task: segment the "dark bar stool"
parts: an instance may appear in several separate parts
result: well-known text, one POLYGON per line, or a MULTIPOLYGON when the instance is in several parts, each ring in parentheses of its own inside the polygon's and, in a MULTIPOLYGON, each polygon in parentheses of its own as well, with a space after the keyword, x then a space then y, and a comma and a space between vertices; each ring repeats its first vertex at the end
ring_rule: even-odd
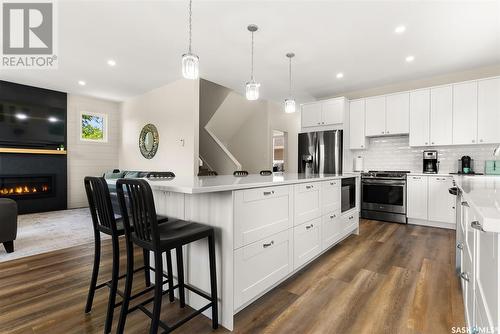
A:
MULTIPOLYGON (((218 314, 215 252, 214 229, 207 225, 179 220, 170 219, 168 223, 157 225, 155 208, 152 191, 147 181, 139 179, 118 179, 117 184, 117 193, 123 213, 127 250, 127 270, 123 302, 118 327, 117 333, 123 333, 127 314, 138 308, 151 318, 150 334, 156 334, 160 326, 168 334, 212 306, 212 325, 214 329, 218 328, 218 314), (184 318, 169 326, 160 320, 161 307, 163 284, 156 283, 161 281, 163 269, 162 253, 171 251, 176 248, 178 277, 178 285, 169 288, 169 292, 178 287, 179 291, 180 306, 185 307, 185 288, 210 301, 208 304, 184 318), (211 294, 209 295, 196 288, 185 283, 184 276, 182 246, 204 238, 208 239, 210 274, 211 294), (134 298, 130 296, 133 280, 133 244, 137 245, 145 250, 153 252, 155 260, 155 284, 154 297, 140 303, 129 309, 129 302, 134 298), (125 199, 125 191, 129 198, 130 214, 127 210, 125 199), (144 306, 153 300, 153 313, 144 306)), ((169 279, 171 276, 171 268, 167 268, 169 279)))
MULTIPOLYGON (((114 309, 122 304, 122 302, 116 303, 116 294, 123 296, 123 293, 117 289, 118 280, 124 278, 124 275, 119 276, 119 237, 125 235, 125 231, 123 225, 123 218, 115 218, 111 202, 109 190, 105 179, 101 177, 85 177, 84 182, 93 224, 95 241, 95 249, 93 269, 85 309, 85 313, 89 313, 92 307, 95 291, 104 287, 109 287, 110 291, 106 318, 104 332, 107 333, 111 332, 113 313, 114 309), (98 285, 97 281, 100 263, 101 242, 100 235, 101 232, 111 236, 112 244, 112 279, 98 285)), ((149 253, 144 249, 143 254, 145 265, 135 270, 135 273, 144 269, 145 275, 145 283, 148 288, 136 295, 142 295, 155 289, 151 287, 149 273, 152 269, 149 264, 149 253)), ((159 223, 163 223, 169 220, 165 217, 157 217, 159 223)), ((171 268, 171 257, 169 252, 167 258, 171 268)), ((174 297, 172 292, 171 301, 173 301, 174 297)))

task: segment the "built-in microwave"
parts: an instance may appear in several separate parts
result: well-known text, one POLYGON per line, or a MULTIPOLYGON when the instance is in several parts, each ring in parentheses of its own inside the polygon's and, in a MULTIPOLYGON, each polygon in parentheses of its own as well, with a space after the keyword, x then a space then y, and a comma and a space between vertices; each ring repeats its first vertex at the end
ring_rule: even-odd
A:
POLYGON ((345 212, 355 208, 356 202, 356 181, 355 177, 350 177, 348 178, 343 178, 341 181, 341 212, 345 212))

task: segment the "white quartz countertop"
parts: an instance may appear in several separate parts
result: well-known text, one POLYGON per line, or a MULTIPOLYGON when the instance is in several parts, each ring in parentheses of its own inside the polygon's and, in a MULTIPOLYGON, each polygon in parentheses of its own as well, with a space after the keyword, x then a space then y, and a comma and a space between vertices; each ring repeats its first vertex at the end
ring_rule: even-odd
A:
POLYGON ((485 231, 500 233, 500 176, 466 176, 454 175, 454 180, 461 191, 464 199, 481 217, 481 222, 485 231))
MULTIPOLYGON (((294 184, 352 177, 359 177, 359 174, 352 173, 336 174, 311 174, 289 173, 273 173, 273 175, 267 176, 262 176, 258 174, 251 174, 245 177, 236 177, 232 175, 204 176, 185 177, 181 176, 177 176, 170 180, 149 180, 152 189, 155 190, 193 194, 226 191, 282 185, 294 184)), ((106 180, 110 183, 113 183, 117 180, 106 180)))

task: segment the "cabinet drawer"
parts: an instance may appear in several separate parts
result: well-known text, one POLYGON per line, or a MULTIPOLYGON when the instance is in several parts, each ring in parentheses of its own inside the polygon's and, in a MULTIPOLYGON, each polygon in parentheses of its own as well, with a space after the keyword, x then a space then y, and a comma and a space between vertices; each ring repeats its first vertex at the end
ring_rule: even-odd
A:
POLYGON ((320 231, 321 219, 319 218, 310 221, 301 225, 294 227, 294 270, 300 267, 308 262, 318 254, 320 253, 321 249, 321 236, 320 231))
POLYGON ((295 192, 295 198, 294 205, 295 209, 294 222, 295 226, 302 224, 313 219, 321 217, 321 210, 320 191, 321 183, 305 183, 303 184, 299 184, 294 186, 295 192))
POLYGON ((342 220, 340 216, 340 210, 338 210, 322 216, 321 237, 321 249, 324 250, 332 246, 335 242, 339 240, 341 235, 343 225, 342 224, 342 220))
POLYGON ((340 188, 341 180, 333 180, 329 181, 323 182, 321 184, 322 213, 323 216, 333 211, 340 209, 340 188))
POLYGON ((359 224, 359 214, 358 212, 354 212, 350 214, 345 214, 341 217, 342 223, 342 228, 341 237, 342 237, 350 233, 357 228, 358 228, 359 224))
POLYGON ((235 192, 234 205, 234 249, 238 248, 292 227, 293 225, 293 198, 292 187, 288 186, 281 186, 279 187, 258 188, 235 192))
POLYGON ((480 303, 484 313, 483 320, 486 322, 498 322, 499 307, 498 304, 499 280, 498 271, 499 266, 498 249, 498 234, 496 233, 476 231, 477 238, 476 271, 476 298, 480 295, 478 300, 480 303))
POLYGON ((292 270, 293 264, 292 229, 279 233, 234 251, 234 309, 238 308, 258 295, 288 275, 292 270))

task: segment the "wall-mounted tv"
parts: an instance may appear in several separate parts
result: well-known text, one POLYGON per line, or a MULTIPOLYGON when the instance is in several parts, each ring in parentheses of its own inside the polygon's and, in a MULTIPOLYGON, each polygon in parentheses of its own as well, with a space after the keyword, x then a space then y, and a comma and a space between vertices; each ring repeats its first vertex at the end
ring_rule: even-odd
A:
POLYGON ((13 147, 56 148, 62 145, 66 148, 66 135, 67 93, 58 92, 39 88, 0 81, 0 147, 13 147))

